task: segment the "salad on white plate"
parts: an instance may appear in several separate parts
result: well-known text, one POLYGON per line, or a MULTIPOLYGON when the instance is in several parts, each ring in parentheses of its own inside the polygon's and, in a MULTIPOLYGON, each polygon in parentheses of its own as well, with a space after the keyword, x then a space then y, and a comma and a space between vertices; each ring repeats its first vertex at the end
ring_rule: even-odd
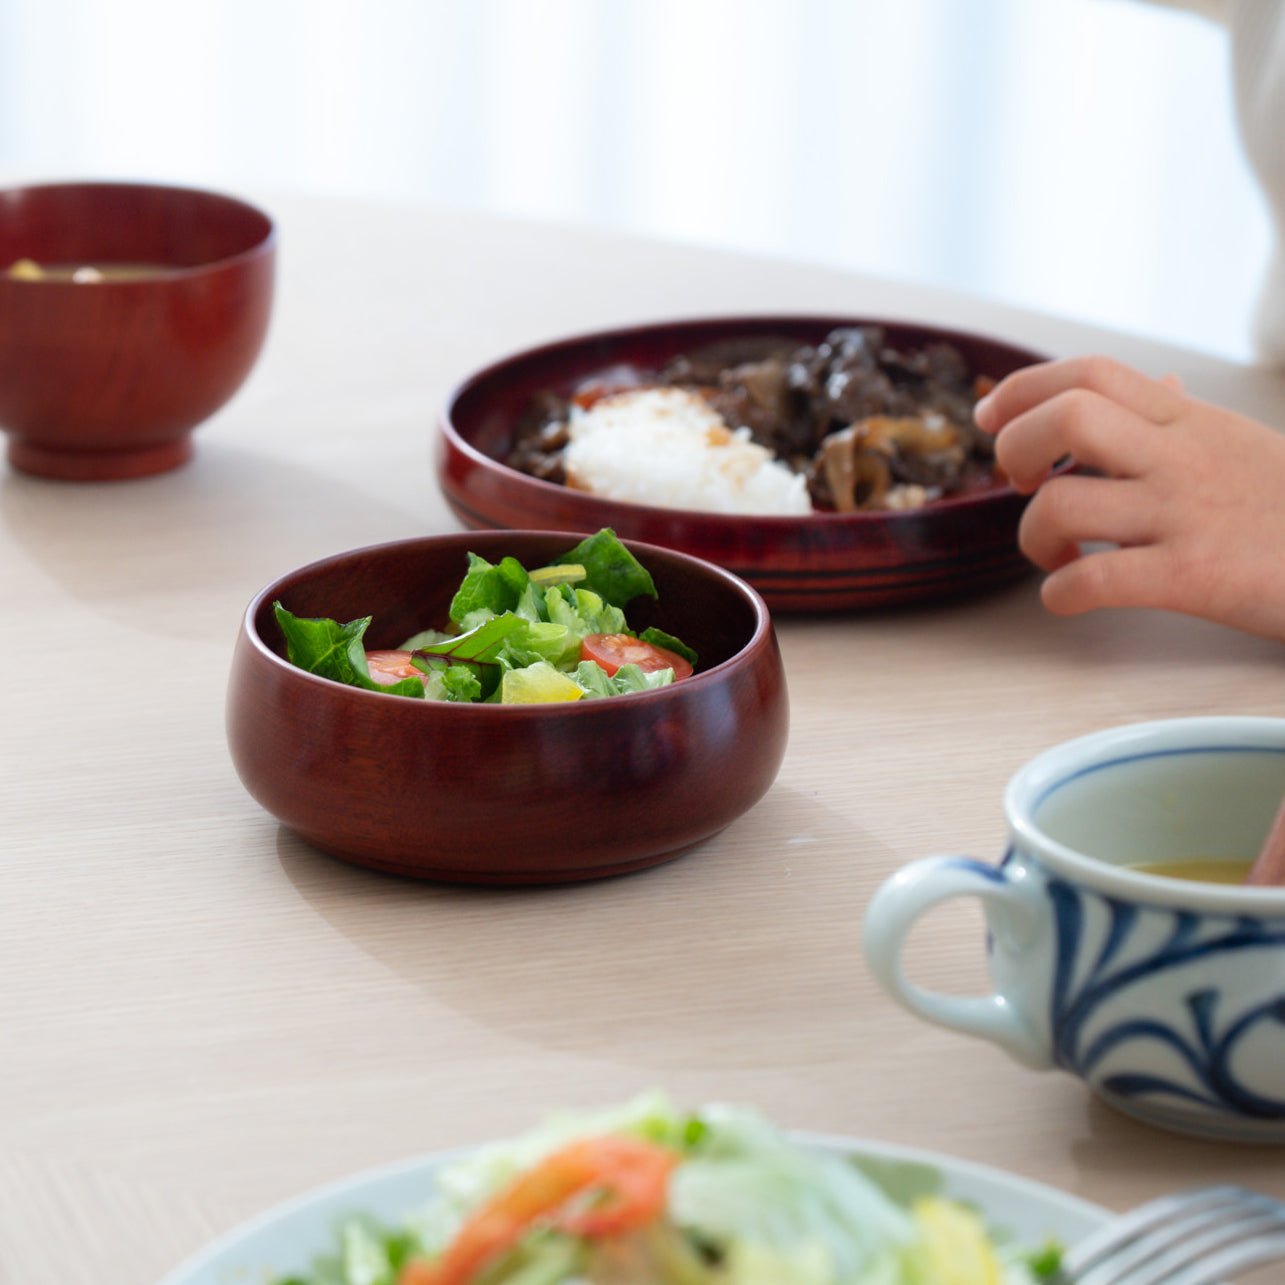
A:
POLYGON ((442 1167, 422 1212, 394 1227, 357 1213, 340 1220, 332 1247, 320 1251, 308 1272, 278 1278, 274 1285, 1035 1285, 1054 1276, 1061 1258, 1057 1243, 1020 1244, 989 1225, 982 1210, 942 1192, 939 1174, 925 1166, 880 1164, 792 1139, 749 1110, 719 1105, 683 1112, 655 1093, 607 1111, 561 1115, 518 1140, 484 1147, 442 1167))

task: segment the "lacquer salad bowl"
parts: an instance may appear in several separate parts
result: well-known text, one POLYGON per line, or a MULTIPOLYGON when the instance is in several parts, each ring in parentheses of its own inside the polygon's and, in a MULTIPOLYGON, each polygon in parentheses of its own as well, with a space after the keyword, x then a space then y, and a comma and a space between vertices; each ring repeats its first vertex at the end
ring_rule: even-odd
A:
MULTIPOLYGON (((290 572, 261 590, 245 613, 235 650, 227 706, 227 730, 233 762, 249 793, 287 828, 334 857, 391 872, 446 881, 515 884, 580 880, 633 871, 670 859, 722 830, 761 799, 777 775, 787 739, 788 709, 783 668, 768 611, 755 591, 727 572, 685 554, 642 545, 628 545, 653 580, 656 596, 641 595, 627 607, 629 628, 680 640, 697 658, 692 672, 668 684, 610 696, 520 704, 409 697, 342 683, 290 663, 277 605, 293 620, 371 621, 359 645, 385 656, 408 638, 447 623, 471 554, 487 563, 540 568, 566 554, 578 538, 550 532, 461 532, 350 551, 290 572)), ((449 640, 427 647, 435 684, 454 643, 449 640)))

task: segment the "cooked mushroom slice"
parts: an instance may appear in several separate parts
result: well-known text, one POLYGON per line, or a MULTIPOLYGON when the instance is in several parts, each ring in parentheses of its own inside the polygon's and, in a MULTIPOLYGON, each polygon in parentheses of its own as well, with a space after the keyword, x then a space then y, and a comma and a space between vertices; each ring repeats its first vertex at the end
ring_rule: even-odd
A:
POLYGON ((838 511, 887 507, 904 507, 923 502, 955 484, 968 455, 955 426, 939 418, 871 416, 827 436, 816 456, 820 484, 813 492, 828 499, 838 511), (912 491, 893 484, 912 484, 912 491))
POLYGON ((933 422, 921 417, 898 417, 874 416, 853 424, 852 429, 863 445, 886 454, 896 451, 902 454, 932 455, 958 448, 959 436, 955 426, 942 420, 933 422))
POLYGON ((951 490, 958 486, 969 455, 967 440, 956 425, 936 414, 920 417, 893 418, 877 417, 864 421, 864 444, 887 454, 894 480, 940 491, 951 490))
POLYGON ((879 451, 865 448, 860 441, 859 424, 827 436, 817 454, 813 467, 818 467, 834 508, 841 513, 882 506, 892 481, 888 459, 879 451))

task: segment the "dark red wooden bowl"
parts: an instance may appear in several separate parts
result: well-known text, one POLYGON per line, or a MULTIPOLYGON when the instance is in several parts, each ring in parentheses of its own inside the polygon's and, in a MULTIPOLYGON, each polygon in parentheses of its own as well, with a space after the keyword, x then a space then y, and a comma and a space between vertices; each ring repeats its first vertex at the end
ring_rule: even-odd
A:
POLYGON ((363 691, 311 675, 287 663, 271 606, 278 599, 295 614, 348 620, 373 614, 367 645, 390 648, 421 628, 441 626, 471 550, 493 562, 510 553, 529 567, 543 565, 576 543, 564 535, 513 531, 462 533, 397 542, 342 554, 289 573, 260 592, 246 612, 234 653, 227 708, 228 739, 235 766, 249 793, 286 827, 336 857, 391 872, 452 882, 525 884, 582 880, 632 871, 668 860, 726 827, 764 795, 777 774, 787 740, 788 704, 782 664, 767 608, 752 588, 714 566, 669 550, 631 545, 656 582, 660 601, 630 606, 630 623, 640 629, 654 623, 689 642, 701 656, 696 675, 657 691, 571 704, 516 706, 447 704, 363 691))
POLYGON ((0 427, 9 433, 8 458, 14 469, 67 480, 121 479, 157 473, 179 466, 192 455, 191 431, 231 398, 253 366, 266 335, 273 290, 276 237, 271 219, 238 199, 196 190, 140 184, 73 183, 39 185, 0 191, 0 427), (12 279, 4 269, 22 257, 47 265, 116 263, 162 265, 169 270, 134 282, 110 280, 87 285, 63 281, 12 279))
POLYGON ((657 370, 678 354, 717 340, 767 334, 815 344, 836 327, 878 323, 897 347, 944 340, 958 346, 976 373, 997 378, 1045 358, 1039 353, 992 338, 925 325, 835 316, 748 316, 648 324, 565 339, 507 357, 467 378, 452 394, 442 412, 437 443, 437 477, 448 503, 464 525, 577 531, 612 526, 620 536, 683 550, 733 571, 756 587, 774 611, 830 611, 900 604, 980 591, 1007 582, 1031 569, 1017 547, 1017 525, 1027 500, 1003 483, 938 501, 918 510, 898 512, 819 513, 801 517, 745 517, 643 506, 607 500, 525 475, 501 463, 509 450, 513 425, 533 394, 548 389, 567 394, 583 377, 619 364, 657 370))

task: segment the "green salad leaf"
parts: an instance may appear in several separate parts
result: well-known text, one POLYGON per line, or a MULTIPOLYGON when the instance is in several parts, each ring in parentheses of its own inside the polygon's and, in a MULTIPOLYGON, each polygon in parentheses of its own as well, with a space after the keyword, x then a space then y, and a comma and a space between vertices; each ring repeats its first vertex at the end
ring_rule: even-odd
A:
POLYGON ((581 661, 572 675, 588 697, 605 697, 655 689, 671 684, 674 680, 673 671, 669 669, 647 672, 642 670, 635 664, 623 664, 614 675, 609 675, 593 661, 581 661))
POLYGON ((599 594, 592 590, 561 585, 547 590, 543 606, 549 620, 566 626, 578 639, 592 634, 629 632, 623 609, 607 604, 599 594))
POLYGON ((483 683, 476 673, 465 664, 450 665, 442 663, 440 668, 430 662, 431 668, 427 671, 424 686, 426 698, 466 703, 477 702, 483 698, 483 683))
POLYGON ((459 634, 435 629, 425 629, 418 632, 400 644, 400 650, 409 651, 414 651, 432 644, 448 641, 459 634))
MULTIPOLYGON (((463 634, 418 648, 412 654, 412 663, 426 673, 439 672, 444 676, 454 667, 462 666, 473 677, 478 695, 472 699, 486 699, 498 686, 502 673, 501 658, 512 641, 525 640, 532 623, 507 610, 503 615, 489 617, 463 634)), ((453 680, 456 691, 463 680, 453 680)))
POLYGON ((366 617, 343 624, 326 618, 307 618, 294 616, 278 602, 274 602, 274 613, 287 642, 287 657, 291 663, 311 673, 365 689, 421 698, 425 695, 423 683, 413 678, 403 679, 392 685, 383 685, 370 678, 362 640, 372 618, 366 617))
POLYGON ((484 619, 468 631, 416 648, 414 657, 438 657, 449 660, 470 662, 479 665, 494 662, 510 637, 516 634, 525 634, 531 623, 510 611, 484 619))
POLYGON ((584 586, 600 595, 609 604, 622 608, 638 596, 659 597, 651 576, 608 527, 603 529, 583 540, 571 550, 554 560, 554 565, 575 564, 583 566, 585 573, 584 586))
POLYGON ((680 639, 656 627, 648 627, 638 635, 641 640, 666 649, 675 653, 695 665, 698 658, 697 653, 680 639))
POLYGON ((462 583, 453 598, 448 612, 450 620, 461 627, 467 617, 480 610, 495 615, 513 611, 529 581, 528 573, 514 557, 506 557, 497 565, 492 565, 477 554, 468 553, 468 570, 462 583))
POLYGON ((1056 1242, 1051 1241, 1026 1257, 1026 1263, 1032 1275, 1039 1281, 1054 1281, 1061 1271, 1062 1262, 1064 1255, 1062 1247, 1056 1242))
POLYGON ((293 1276, 278 1280, 275 1285, 396 1285, 397 1276, 408 1261, 424 1251, 416 1235, 403 1229, 388 1228, 369 1216, 357 1215, 345 1219, 337 1229, 338 1244, 336 1251, 320 1255, 314 1259, 306 1276, 293 1276))

